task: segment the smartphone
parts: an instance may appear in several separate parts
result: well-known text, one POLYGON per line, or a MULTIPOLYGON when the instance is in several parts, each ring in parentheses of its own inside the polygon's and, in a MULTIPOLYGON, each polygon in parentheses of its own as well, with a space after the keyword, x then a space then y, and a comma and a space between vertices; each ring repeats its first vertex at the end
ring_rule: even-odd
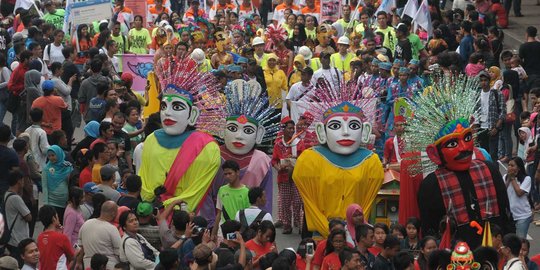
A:
POLYGON ((237 238, 236 233, 234 232, 230 233, 227 233, 226 238, 228 240, 236 240, 237 238))
POLYGON ((187 213, 188 210, 187 203, 181 203, 180 207, 181 209, 181 211, 186 211, 187 213))
POLYGON ((306 254, 309 255, 314 255, 314 247, 313 243, 306 243, 306 254))

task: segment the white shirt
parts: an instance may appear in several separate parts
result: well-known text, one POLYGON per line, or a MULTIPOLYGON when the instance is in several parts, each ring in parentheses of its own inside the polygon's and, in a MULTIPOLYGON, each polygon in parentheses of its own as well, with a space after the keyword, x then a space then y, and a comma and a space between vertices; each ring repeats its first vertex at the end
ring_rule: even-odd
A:
POLYGON ((480 121, 481 128, 487 129, 489 126, 488 120, 489 114, 489 99, 490 91, 485 92, 482 89, 480 98, 481 106, 479 121, 480 121))
POLYGON ((308 91, 312 88, 314 88, 314 86, 310 83, 308 87, 304 86, 301 81, 292 85, 286 97, 286 100, 294 101, 298 101, 303 99, 308 91))
MULTIPOLYGON (((509 200, 510 208, 514 220, 518 220, 525 219, 531 217, 532 213, 531 207, 528 200, 528 196, 527 196, 530 191, 531 187, 531 177, 528 176, 527 175, 521 184, 518 183, 522 191, 527 192, 523 196, 519 197, 511 184, 509 184, 507 188, 507 192, 509 200)), ((502 178, 506 180, 507 174, 502 178)))
POLYGON ((340 84, 343 77, 342 72, 335 68, 325 69, 322 68, 314 72, 314 74, 312 78, 312 84, 316 86, 317 82, 320 78, 324 78, 334 90, 340 89, 339 88, 340 84))
POLYGON ((503 268, 503 270, 525 270, 527 269, 522 263, 520 259, 516 257, 517 258, 513 258, 506 262, 503 268))
POLYGON ((48 45, 47 45, 43 51, 43 60, 45 61, 49 61, 49 65, 55 62, 63 63, 65 59, 65 58, 62 53, 62 49, 65 47, 61 44, 58 47, 52 43, 48 45), (48 53, 49 49, 50 46, 50 54, 48 53))
POLYGON ((30 140, 29 151, 32 153, 40 171, 45 166, 47 158, 47 151, 49 147, 49 143, 48 142, 46 133, 41 127, 36 125, 32 125, 24 131, 29 134, 30 140))
POLYGON ((140 142, 135 148, 133 152, 133 165, 134 165, 136 170, 136 174, 138 175, 142 162, 142 153, 144 145, 144 142, 140 142))
MULTIPOLYGON (((251 206, 248 208, 244 209, 244 211, 246 219, 248 226, 255 221, 255 218, 259 215, 262 210, 256 206, 251 206)), ((262 221, 267 220, 271 222, 274 222, 270 213, 266 213, 262 219, 262 221)), ((235 220, 239 222, 240 222, 240 214, 239 216, 240 211, 236 213, 235 220)))

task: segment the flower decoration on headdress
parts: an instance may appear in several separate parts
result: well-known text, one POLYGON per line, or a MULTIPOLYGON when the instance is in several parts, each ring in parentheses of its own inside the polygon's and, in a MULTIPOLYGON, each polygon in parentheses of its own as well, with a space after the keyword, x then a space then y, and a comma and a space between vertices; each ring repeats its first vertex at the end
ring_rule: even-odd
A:
POLYGON ((455 247, 451 255, 451 263, 447 266, 446 270, 477 270, 481 267, 480 263, 474 261, 474 257, 473 253, 466 242, 458 242, 455 247))
POLYGON ((219 31, 214 34, 214 36, 217 52, 223 52, 224 50, 224 45, 229 42, 230 42, 230 40, 228 36, 225 32, 221 31, 219 31))
POLYGON ((245 19, 244 22, 244 29, 245 35, 249 37, 253 37, 256 35, 257 31, 257 27, 254 20, 252 16, 249 16, 251 17, 245 19))
POLYGON ((342 81, 339 88, 335 89, 325 82, 315 89, 310 90, 306 96, 310 105, 305 109, 311 113, 315 122, 326 122, 332 115, 342 113, 348 113, 357 114, 363 122, 374 122, 377 116, 376 97, 366 98, 362 98, 362 91, 356 83, 346 83, 342 81))
MULTIPOLYGON (((427 146, 433 144, 441 138, 452 133, 459 128, 467 128, 471 125, 470 121, 471 117, 477 113, 477 102, 479 98, 479 84, 477 78, 471 78, 461 75, 462 76, 433 78, 434 83, 429 91, 425 91, 424 95, 416 95, 414 101, 410 103, 414 115, 408 118, 404 136, 407 142, 406 147, 406 151, 411 152, 418 152, 425 151, 427 146)), ((411 166, 410 173, 415 174, 433 172, 438 166, 428 159, 424 159, 415 165, 411 166)))
POLYGON ((218 83, 215 78, 211 73, 202 73, 198 72, 197 65, 195 61, 188 57, 179 58, 174 61, 167 59, 158 63, 159 67, 155 69, 162 89, 160 96, 163 98, 169 98, 176 97, 184 100, 191 106, 195 106, 201 111, 196 124, 196 128, 201 131, 207 132, 213 135, 217 135, 222 130, 217 124, 223 119, 225 114, 223 102, 218 91, 218 83))
POLYGON ((272 24, 267 27, 266 33, 267 41, 266 43, 265 50, 269 51, 277 47, 277 44, 286 40, 288 35, 286 30, 281 26, 280 25, 276 26, 272 24))
POLYGON ((265 129, 265 134, 262 141, 263 142, 273 141, 279 129, 279 124, 274 120, 280 116, 278 115, 272 115, 275 110, 277 104, 270 104, 270 100, 266 95, 262 95, 248 83, 229 83, 225 89, 226 103, 225 109, 226 113, 226 118, 223 118, 222 125, 225 126, 225 121, 230 120, 236 120, 242 123, 249 122, 257 126, 263 126, 265 129))

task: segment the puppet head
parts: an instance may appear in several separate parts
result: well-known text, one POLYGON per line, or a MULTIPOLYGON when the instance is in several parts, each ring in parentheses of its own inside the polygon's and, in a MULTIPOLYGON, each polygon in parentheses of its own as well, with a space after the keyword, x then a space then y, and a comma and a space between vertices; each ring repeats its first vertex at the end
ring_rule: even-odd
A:
POLYGON ((474 261, 474 257, 472 252, 466 242, 458 242, 453 251, 451 255, 451 263, 447 266, 447 270, 477 270, 481 267, 479 263, 474 261))

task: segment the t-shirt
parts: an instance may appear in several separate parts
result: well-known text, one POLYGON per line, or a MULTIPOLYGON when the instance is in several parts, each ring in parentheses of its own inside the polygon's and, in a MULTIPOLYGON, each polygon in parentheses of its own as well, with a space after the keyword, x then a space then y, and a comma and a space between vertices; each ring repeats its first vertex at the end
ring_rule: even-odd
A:
POLYGON ((93 214, 94 208, 93 206, 85 202, 86 203, 81 204, 80 207, 81 212, 85 221, 89 219, 92 214, 93 214))
MULTIPOLYGON (((510 205, 510 209, 514 220, 520 220, 525 219, 531 217, 532 213, 531 206, 528 199, 528 195, 531 189, 531 177, 526 176, 521 184, 518 182, 519 186, 522 191, 527 192, 523 196, 519 197, 516 192, 512 184, 507 185, 507 192, 510 205)), ((502 177, 507 181, 507 174, 502 177)))
POLYGON ((481 128, 488 128, 489 126, 488 120, 489 114, 489 98, 490 92, 488 91, 481 91, 480 101, 481 105, 480 115, 479 120, 481 128))
POLYGON ((376 257, 373 267, 373 270, 393 270, 395 269, 393 263, 392 264, 391 260, 387 259, 380 254, 376 257))
POLYGON ((398 59, 404 60, 408 62, 413 58, 413 53, 411 45, 411 43, 408 38, 403 40, 399 40, 395 48, 395 58, 398 59))
POLYGON ((61 9, 56 9, 55 13, 51 14, 52 13, 48 13, 43 16, 43 18, 45 21, 54 25, 56 29, 63 29, 64 19, 65 14, 65 10, 61 9))
POLYGON ((100 172, 102 165, 98 163, 95 163, 92 168, 92 181, 98 185, 102 183, 102 180, 100 172))
POLYGON ((45 61, 49 60, 49 65, 55 62, 63 63, 65 60, 65 58, 62 53, 62 49, 65 47, 61 44, 58 47, 53 44, 55 43, 50 43, 52 44, 47 45, 43 51, 43 60, 45 61), (50 55, 49 52, 49 47, 50 49, 50 55))
POLYGON ((128 36, 128 42, 130 46, 129 49, 130 52, 136 54, 145 54, 149 53, 147 48, 152 42, 152 40, 150 34, 148 30, 142 27, 140 31, 135 28, 132 29, 130 29, 128 36))
POLYGON ((532 42, 526 42, 520 45, 519 50, 519 56, 523 61, 523 66, 529 76, 532 75, 540 75, 540 61, 537 60, 540 59, 540 41, 534 41, 532 42))
POLYGON ((305 97, 309 90, 313 88, 313 85, 311 84, 307 87, 304 86, 301 81, 292 85, 286 97, 286 100, 294 101, 298 101, 305 97))
POLYGON ((90 101, 88 107, 87 114, 86 112, 85 120, 87 123, 93 120, 96 121, 100 122, 101 120, 105 115, 105 109, 106 101, 103 99, 99 97, 93 97, 90 101))
POLYGON ((5 208, 6 216, 6 224, 11 230, 11 236, 10 241, 7 243, 12 246, 17 246, 19 242, 25 239, 30 237, 28 224, 24 217, 30 214, 30 210, 29 210, 20 196, 16 194, 11 196, 6 200, 7 196, 13 192, 6 192, 4 195, 5 208), (14 222, 16 216, 16 220, 14 224, 14 222))
POLYGON ((38 248, 40 252, 39 261, 39 269, 43 270, 68 269, 67 264, 67 258, 66 254, 70 256, 70 257, 74 256, 74 252, 69 240, 67 236, 62 233, 54 231, 44 231, 38 236, 37 243, 38 248))
POLYGON ((267 241, 262 247, 260 244, 256 243, 254 239, 252 239, 245 243, 246 248, 253 252, 253 260, 256 260, 263 256, 271 251, 273 244, 274 243, 267 241))
POLYGON ((56 130, 60 130, 62 126, 61 124, 62 112, 63 109, 67 109, 67 105, 61 97, 55 96, 44 96, 36 99, 32 104, 32 108, 41 108, 43 111, 43 117, 41 125, 42 129, 49 135, 56 130))
POLYGON ((126 37, 121 34, 120 34, 117 36, 111 35, 111 39, 115 41, 117 44, 117 54, 124 54, 124 53, 128 48, 128 41, 127 37, 126 37))
MULTIPOLYGON (((11 170, 12 168, 20 166, 19 165, 19 160, 17 155, 15 151, 14 150, 3 145, 0 145, 0 172, 7 172, 11 170)), ((7 173, 1 173, 0 176, 0 192, 5 192, 9 187, 7 176, 7 173)))
MULTIPOLYGON (((248 208, 244 209, 244 212, 246 219, 247 224, 250 225, 255 221, 256 217, 260 214, 262 210, 259 208, 255 206, 251 206, 248 208)), ((266 213, 263 217, 262 220, 267 220, 272 222, 273 224, 273 220, 272 217, 270 213, 266 213)), ((235 219, 236 220, 240 222, 240 212, 239 210, 236 214, 235 219)))
POLYGON ((225 211, 228 215, 229 219, 232 219, 238 211, 250 207, 248 195, 249 189, 244 185, 239 188, 231 188, 230 185, 225 185, 219 188, 217 197, 216 208, 222 210, 222 214, 221 223, 225 221, 225 211))
POLYGON ((115 264, 119 263, 119 251, 122 243, 119 231, 115 226, 108 222, 95 218, 96 219, 91 219, 85 222, 81 228, 79 234, 79 242, 84 249, 84 265, 90 265, 91 258, 94 254, 99 253, 108 257, 107 269, 113 269, 115 264))
POLYGON ((102 190, 104 196, 110 200, 117 202, 120 197, 120 193, 111 187, 107 185, 103 184, 100 184, 96 186, 101 190, 102 190))
POLYGON ((425 47, 422 42, 418 35, 411 33, 408 37, 409 42, 410 40, 412 51, 412 59, 414 59, 418 60, 420 51, 424 49, 425 47))
POLYGON ((111 140, 117 143, 119 147, 124 147, 125 153, 131 153, 131 149, 132 149, 129 136, 126 132, 122 131, 114 131, 114 132, 113 136, 111 140))
POLYGON ((388 26, 388 27, 384 29, 379 28, 374 32, 378 33, 382 33, 384 38, 383 42, 383 46, 390 50, 391 50, 392 54, 394 54, 395 46, 397 42, 395 31, 393 27, 388 26))
POLYGON ((137 207, 140 202, 141 201, 137 198, 129 196, 121 196, 117 201, 118 206, 125 206, 129 208, 134 211, 135 211, 137 207))
POLYGON ((79 187, 82 188, 85 186, 83 185, 89 182, 92 182, 92 171, 90 167, 88 166, 84 168, 79 175, 79 187))
POLYGON ((341 263, 338 254, 335 252, 333 252, 324 257, 321 267, 321 270, 336 270, 341 269, 341 263))

